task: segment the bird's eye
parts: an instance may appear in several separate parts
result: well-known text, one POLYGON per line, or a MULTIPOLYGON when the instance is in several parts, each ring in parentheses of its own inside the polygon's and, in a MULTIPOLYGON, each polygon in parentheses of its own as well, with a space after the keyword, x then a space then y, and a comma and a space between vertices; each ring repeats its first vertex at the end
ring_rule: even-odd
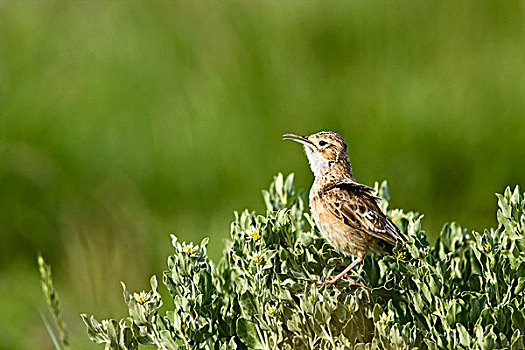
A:
POLYGON ((319 142, 319 146, 322 146, 320 147, 327 145, 327 142, 326 142, 322 140, 320 141, 319 142))

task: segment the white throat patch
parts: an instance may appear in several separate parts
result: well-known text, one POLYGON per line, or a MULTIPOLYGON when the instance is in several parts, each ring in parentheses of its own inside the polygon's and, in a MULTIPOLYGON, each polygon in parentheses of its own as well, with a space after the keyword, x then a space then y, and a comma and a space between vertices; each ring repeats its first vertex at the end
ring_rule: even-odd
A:
POLYGON ((329 166, 329 161, 324 158, 317 152, 313 151, 310 147, 305 145, 304 147, 310 166, 311 169, 315 176, 321 175, 329 166))

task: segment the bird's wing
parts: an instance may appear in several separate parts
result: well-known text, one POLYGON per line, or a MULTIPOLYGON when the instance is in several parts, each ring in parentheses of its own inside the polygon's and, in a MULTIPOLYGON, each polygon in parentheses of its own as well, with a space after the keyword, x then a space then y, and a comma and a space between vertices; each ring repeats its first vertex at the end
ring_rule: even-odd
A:
POLYGON ((352 229, 357 229, 368 233, 372 236, 385 241, 390 244, 395 245, 398 240, 403 242, 407 240, 406 236, 389 220, 381 210, 378 205, 379 198, 375 196, 375 190, 367 186, 352 182, 345 181, 331 184, 325 187, 321 192, 322 201, 330 212, 341 220, 352 229))

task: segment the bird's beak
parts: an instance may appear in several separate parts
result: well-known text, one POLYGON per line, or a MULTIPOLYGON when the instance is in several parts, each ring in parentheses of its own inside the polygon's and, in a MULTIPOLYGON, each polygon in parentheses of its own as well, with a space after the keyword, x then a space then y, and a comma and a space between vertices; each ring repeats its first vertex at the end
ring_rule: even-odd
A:
POLYGON ((309 140, 307 136, 305 136, 297 134, 284 134, 283 136, 283 140, 288 140, 298 142, 303 144, 307 146, 315 148, 315 145, 309 140))

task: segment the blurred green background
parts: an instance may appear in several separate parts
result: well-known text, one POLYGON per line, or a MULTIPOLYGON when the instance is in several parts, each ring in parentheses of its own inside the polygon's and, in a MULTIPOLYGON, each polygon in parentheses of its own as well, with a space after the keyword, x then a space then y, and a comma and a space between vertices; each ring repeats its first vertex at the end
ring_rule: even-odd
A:
POLYGON ((444 222, 454 220, 476 231, 495 224, 496 196, 506 185, 525 184, 525 6, 523 1, 419 2, 410 1, 284 2, 52 1, 4 1, 0 5, 0 327, 3 331, 1 348, 32 349, 53 348, 38 313, 46 310, 36 268, 36 254, 41 251, 52 266, 74 349, 99 348, 89 342, 78 313, 94 313, 98 318, 126 316, 119 281, 124 280, 132 291, 147 288, 150 274, 160 274, 170 251, 169 232, 192 242, 211 236, 210 255, 218 259, 235 210, 249 208, 265 212, 260 192, 278 171, 296 173, 297 187, 307 189, 313 179, 300 146, 280 141, 284 132, 308 133, 334 129, 346 138, 356 178, 367 185, 386 178, 389 182, 393 206, 425 213, 425 230, 434 237, 444 222))

